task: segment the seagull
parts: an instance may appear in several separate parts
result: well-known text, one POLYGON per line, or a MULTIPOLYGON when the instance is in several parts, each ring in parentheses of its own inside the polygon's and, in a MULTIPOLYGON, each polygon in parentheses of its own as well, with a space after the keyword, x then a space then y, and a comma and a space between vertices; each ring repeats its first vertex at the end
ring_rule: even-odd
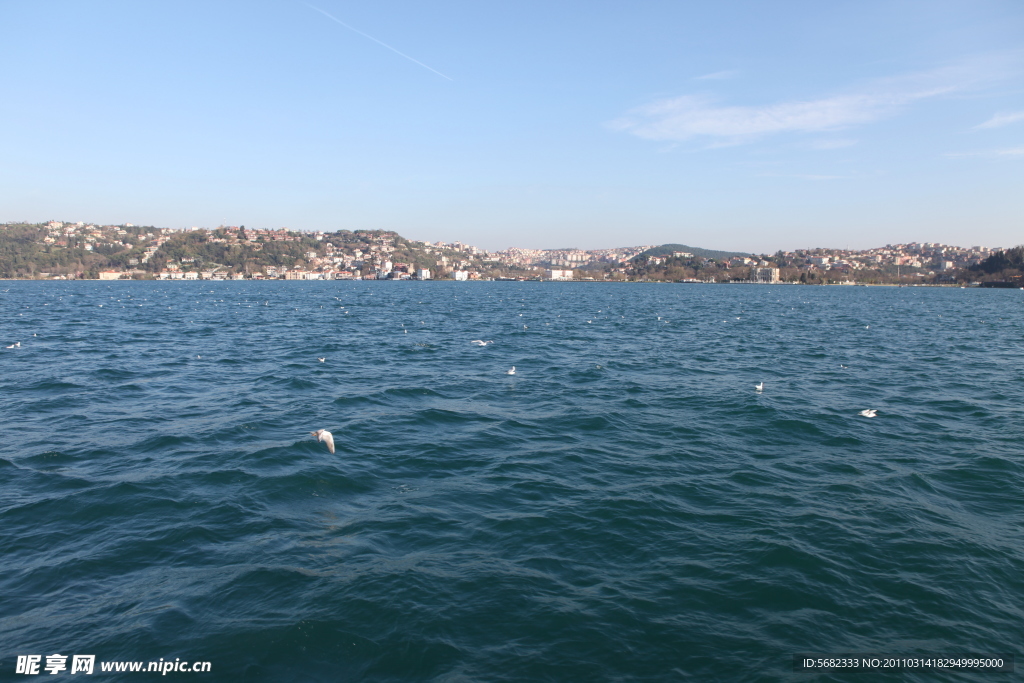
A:
POLYGON ((322 442, 326 444, 330 453, 335 453, 335 449, 333 437, 331 433, 323 428, 310 433, 315 436, 318 442, 322 442))
POLYGON ((864 416, 862 417, 872 418, 876 417, 877 409, 866 409, 861 411, 860 411, 859 415, 864 416))
POLYGON ((515 366, 513 366, 505 373, 509 375, 514 375, 516 374, 516 370, 515 366))
POLYGON ((326 358, 324 357, 318 357, 317 360, 322 363, 326 362, 326 358))
POLYGON ((493 340, 484 341, 482 340, 471 340, 471 342, 470 343, 483 347, 489 344, 494 344, 493 340))
POLYGON ((763 382, 760 382, 755 385, 755 390, 760 393, 763 389, 763 382))
POLYGON ((13 344, 6 347, 8 349, 12 349, 16 348, 16 345, 13 344))

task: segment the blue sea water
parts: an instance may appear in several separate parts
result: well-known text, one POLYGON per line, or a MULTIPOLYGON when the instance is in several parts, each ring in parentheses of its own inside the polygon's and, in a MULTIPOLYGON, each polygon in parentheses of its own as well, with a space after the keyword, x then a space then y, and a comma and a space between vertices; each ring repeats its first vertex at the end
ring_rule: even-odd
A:
MULTIPOLYGON (((1018 290, 573 283, 332 282, 8 282, 0 284, 0 348, 0 378, 0 679, 14 679, 16 655, 95 654, 98 660, 209 660, 210 674, 168 674, 171 678, 228 681, 851 681, 850 675, 794 673, 791 656, 798 652, 1019 653, 1024 635, 1024 292, 1018 290), (333 456, 308 433, 322 427, 334 432, 333 456)), ((868 676, 873 680, 928 681, 993 680, 993 676, 940 671, 868 676)), ((141 680, 157 675, 96 673, 103 680, 141 680)))

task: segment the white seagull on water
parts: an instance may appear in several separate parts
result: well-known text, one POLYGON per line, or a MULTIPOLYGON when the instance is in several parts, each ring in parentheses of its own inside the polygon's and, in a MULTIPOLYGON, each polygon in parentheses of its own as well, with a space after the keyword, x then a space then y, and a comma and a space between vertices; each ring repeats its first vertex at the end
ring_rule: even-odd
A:
POLYGON ((755 385, 755 390, 760 393, 763 389, 763 382, 760 382, 755 385))
POLYGON ((516 374, 516 370, 515 366, 513 366, 505 373, 509 375, 514 375, 516 374))
POLYGON ((471 340, 471 342, 470 343, 483 347, 489 344, 494 344, 493 340, 484 341, 482 340, 471 340))
POLYGON ((864 416, 862 417, 872 418, 876 417, 877 409, 866 409, 859 412, 859 415, 864 416))
POLYGON ((319 357, 317 358, 319 362, 324 363, 326 360, 326 358, 324 357, 319 357))
POLYGON ((323 428, 310 433, 315 436, 318 442, 322 442, 326 444, 330 453, 335 453, 335 449, 333 437, 331 433, 323 428))

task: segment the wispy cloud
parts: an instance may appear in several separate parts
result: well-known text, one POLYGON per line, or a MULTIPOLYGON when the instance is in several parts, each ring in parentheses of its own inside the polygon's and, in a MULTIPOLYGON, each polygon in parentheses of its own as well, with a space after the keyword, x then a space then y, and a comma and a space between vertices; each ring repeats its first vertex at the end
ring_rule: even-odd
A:
POLYGON ((759 177, 775 178, 794 179, 812 181, 824 181, 849 179, 853 176, 845 175, 808 174, 797 174, 763 173, 759 177))
POLYGON ((999 69, 973 62, 926 72, 876 80, 841 93, 819 98, 749 106, 720 105, 712 96, 695 94, 659 100, 637 108, 609 124, 614 129, 625 131, 644 139, 678 142, 702 138, 720 144, 741 144, 770 135, 795 132, 811 133, 836 131, 866 124, 896 115, 913 103, 966 90, 998 77, 999 69))
POLYGON ((739 72, 735 70, 724 70, 695 77, 693 80, 723 80, 733 78, 737 76, 739 72))
POLYGON ((948 153, 943 156, 950 158, 978 157, 1001 158, 1024 158, 1024 147, 1009 148, 966 152, 960 152, 948 153))
POLYGON ((335 22, 356 33, 377 43, 382 46, 411 61, 446 79, 452 81, 453 79, 431 67, 401 52, 395 48, 353 27, 323 10, 307 3, 303 3, 309 8, 322 14, 335 22))
POLYGON ((982 129, 995 128, 1022 121, 1024 121, 1024 110, 1019 112, 1003 113, 997 113, 989 120, 974 127, 974 129, 982 129))
POLYGON ((842 138, 844 139, 828 139, 816 140, 810 144, 810 148, 817 150, 831 150, 851 147, 857 144, 856 140, 842 138))

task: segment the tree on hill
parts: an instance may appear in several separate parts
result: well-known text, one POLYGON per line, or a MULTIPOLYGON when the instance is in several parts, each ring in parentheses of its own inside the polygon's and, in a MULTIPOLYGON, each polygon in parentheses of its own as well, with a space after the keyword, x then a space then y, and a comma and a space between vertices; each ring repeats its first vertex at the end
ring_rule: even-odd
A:
POLYGON ((742 257, 749 256, 749 254, 744 253, 715 250, 693 247, 681 244, 667 244, 649 249, 635 258, 639 258, 644 256, 653 257, 671 256, 675 252, 681 252, 692 253, 695 258, 704 258, 718 260, 727 260, 734 257, 742 257))
POLYGON ((971 271, 989 274, 1003 273, 1006 271, 1019 271, 1024 270, 1024 245, 996 252, 980 263, 970 267, 971 271))

